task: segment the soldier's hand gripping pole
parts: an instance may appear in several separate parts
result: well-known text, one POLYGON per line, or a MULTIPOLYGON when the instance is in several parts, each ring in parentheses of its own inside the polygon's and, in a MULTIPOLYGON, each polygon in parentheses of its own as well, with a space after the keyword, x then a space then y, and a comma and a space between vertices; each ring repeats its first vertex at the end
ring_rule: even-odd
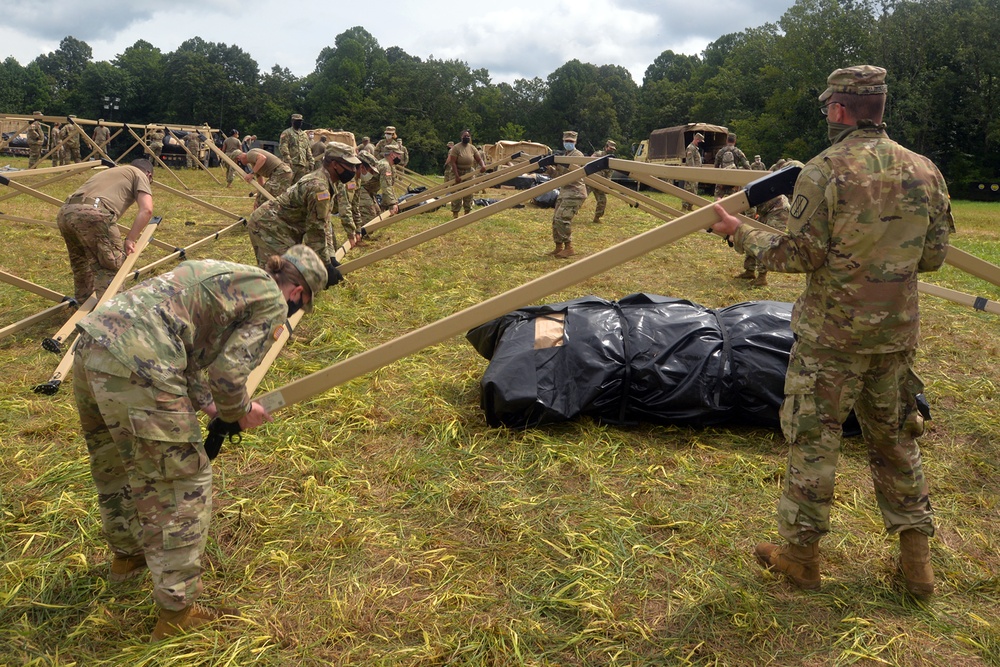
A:
MULTIPOLYGON (((486 322, 636 258, 691 233, 709 228, 719 219, 712 207, 705 207, 683 216, 485 301, 264 394, 257 400, 270 412, 300 402, 354 378, 382 367, 428 346, 436 344, 486 322)), ((791 193, 799 168, 793 167, 766 176, 750 184, 747 188, 720 201, 723 208, 730 213, 737 213, 764 202, 780 194, 791 193)))

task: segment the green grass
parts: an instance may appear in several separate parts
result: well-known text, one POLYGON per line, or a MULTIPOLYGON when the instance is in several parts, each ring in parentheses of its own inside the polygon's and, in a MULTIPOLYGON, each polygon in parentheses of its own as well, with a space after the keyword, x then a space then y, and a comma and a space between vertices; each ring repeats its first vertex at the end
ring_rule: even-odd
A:
MULTIPOLYGON (((225 447, 215 466, 215 509, 207 552, 204 602, 240 606, 242 621, 155 645, 146 643, 156 617, 148 579, 112 587, 85 452, 69 386, 50 398, 30 391, 48 378, 59 359, 38 345, 66 319, 63 314, 0 341, 0 555, 0 665, 948 665, 1000 665, 1000 551, 997 538, 1000 410, 997 403, 999 330, 994 316, 925 296, 922 305, 924 341, 918 362, 935 418, 921 444, 939 524, 931 549, 940 593, 926 604, 907 597, 894 571, 895 541, 883 535, 862 442, 845 440, 831 534, 823 543, 823 590, 804 594, 758 568, 749 552, 756 540, 776 538, 774 510, 784 472, 785 448, 779 432, 742 427, 699 429, 646 425, 618 429, 586 420, 520 432, 487 428, 479 406, 478 382, 487 364, 459 335, 276 414, 276 421, 225 447)), ((505 212, 350 274, 345 284, 326 293, 269 373, 261 389, 272 389, 565 265, 549 256, 551 211, 528 207, 505 212)), ((803 278, 771 273, 768 288, 752 288, 734 278, 742 261, 716 237, 696 234, 545 300, 550 303, 592 293, 612 300, 637 291, 683 297, 713 308, 753 299, 795 300, 803 278)), ((1 221, 6 249, 0 268, 53 289, 70 292, 72 283, 63 245, 55 229, 1 221)), ((612 198, 603 224, 591 225, 592 199, 580 210, 573 243, 584 256, 660 223, 612 198)), ((154 211, 165 218, 157 238, 182 246, 230 223, 224 218, 157 190, 154 211)), ((958 246, 1000 264, 996 205, 955 201, 958 246)), ((195 194, 242 215, 252 206, 242 187, 220 188, 206 176, 178 172, 195 194)), ((51 305, 37 296, 0 284, 1 327, 51 305)), ((197 255, 252 262, 250 245, 241 231, 207 247, 197 255)), ((996 300, 1000 289, 947 268, 928 280, 996 300)), ((55 207, 21 196, 0 203, 4 213, 54 221, 55 207)), ((451 219, 443 208, 379 232, 396 240, 451 219)), ((45 189, 61 199, 85 178, 81 175, 45 189)))

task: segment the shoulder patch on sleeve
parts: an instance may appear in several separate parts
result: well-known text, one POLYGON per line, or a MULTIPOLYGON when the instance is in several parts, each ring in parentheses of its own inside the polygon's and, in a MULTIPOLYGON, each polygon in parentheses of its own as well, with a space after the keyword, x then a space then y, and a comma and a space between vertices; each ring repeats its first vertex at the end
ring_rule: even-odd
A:
POLYGON ((798 220, 808 207, 809 203, 808 198, 801 194, 798 194, 795 199, 790 208, 790 214, 798 220))
POLYGON ((319 201, 327 200, 330 199, 330 193, 325 190, 317 193, 316 198, 319 201))

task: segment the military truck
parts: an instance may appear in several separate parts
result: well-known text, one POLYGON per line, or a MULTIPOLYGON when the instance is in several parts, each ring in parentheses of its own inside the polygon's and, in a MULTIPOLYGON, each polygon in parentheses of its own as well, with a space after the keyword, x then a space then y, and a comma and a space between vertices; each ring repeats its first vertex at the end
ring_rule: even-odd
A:
POLYGON ((637 148, 633 160, 640 162, 680 165, 686 164, 686 147, 693 139, 695 133, 701 132, 706 139, 699 145, 703 155, 703 164, 713 165, 716 152, 726 145, 728 131, 727 127, 700 123, 687 123, 689 124, 654 130, 648 140, 643 140, 637 148))

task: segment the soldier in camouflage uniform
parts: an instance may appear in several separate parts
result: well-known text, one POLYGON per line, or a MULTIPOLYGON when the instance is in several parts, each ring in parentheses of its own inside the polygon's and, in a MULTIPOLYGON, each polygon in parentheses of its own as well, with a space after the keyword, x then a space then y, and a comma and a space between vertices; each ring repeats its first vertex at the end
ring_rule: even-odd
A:
MULTIPOLYGON (((255 178, 262 187, 275 198, 284 193, 292 184, 292 169, 277 156, 263 149, 254 148, 247 152, 235 150, 228 154, 232 160, 243 167, 250 165, 250 173, 245 173, 243 177, 248 184, 255 178)), ((255 210, 264 203, 266 198, 258 192, 254 206, 255 210)))
POLYGON ((71 195, 60 209, 57 216, 57 224, 68 250, 74 281, 74 297, 81 305, 96 288, 99 296, 104 292, 123 263, 125 256, 134 252, 136 242, 152 215, 153 205, 150 183, 152 179, 153 167, 146 159, 139 159, 128 165, 118 166, 95 174, 71 195), (116 222, 133 203, 137 203, 138 211, 126 239, 122 242, 116 222))
POLYGON ((61 129, 60 136, 64 150, 64 164, 75 163, 80 163, 82 160, 80 150, 80 131, 74 123, 66 122, 61 129))
POLYGON ((312 250, 298 245, 281 257, 270 258, 265 269, 216 260, 184 261, 175 269, 113 297, 78 324, 80 335, 74 361, 74 392, 98 497, 103 533, 113 553, 109 579, 117 583, 143 574, 148 566, 153 582, 153 598, 159 610, 153 641, 217 620, 225 612, 196 603, 202 589, 202 560, 212 512, 212 465, 204 449, 197 410, 248 430, 272 419, 262 405, 249 399, 245 386, 249 373, 260 363, 292 309, 309 309, 327 282, 326 268, 312 250))
POLYGON ((45 141, 45 134, 38 119, 42 116, 41 112, 34 112, 34 117, 29 125, 26 133, 29 150, 29 169, 32 168, 40 162, 43 148, 45 141))
POLYGON ((763 566, 782 573, 800 588, 817 589, 820 585, 818 541, 829 532, 837 462, 841 446, 841 426, 853 407, 865 437, 877 501, 888 533, 900 535, 900 566, 907 590, 916 597, 930 595, 935 588, 927 538, 934 534, 933 514, 916 438, 924 429, 915 399, 923 385, 912 370, 919 334, 917 272, 937 270, 944 262, 953 221, 946 183, 935 165, 928 159, 906 149, 888 138, 882 121, 886 92, 884 68, 863 65, 834 70, 821 97, 832 146, 806 164, 795 184, 786 234, 750 229, 716 205, 721 221, 712 227, 717 233, 735 236, 735 250, 750 253, 771 270, 807 273, 806 287, 793 308, 792 329, 796 337, 787 371, 781 421, 790 449, 783 493, 778 504, 778 529, 786 543, 780 546, 763 542, 756 545, 755 554, 763 566))
MULTIPOLYGON (((360 186, 356 191, 352 206, 355 217, 356 229, 361 230, 365 224, 381 214, 383 208, 393 214, 398 213, 398 205, 394 190, 395 175, 389 162, 383 158, 378 160, 368 151, 361 151, 357 154, 361 162, 358 170, 360 175, 360 186), (381 192, 381 208, 375 198, 381 192)), ((354 244, 361 243, 361 235, 360 230, 356 238, 350 239, 354 244)), ((391 150, 390 155, 396 155, 391 150)))
POLYGON ((92 141, 103 150, 105 150, 105 146, 110 139, 110 129, 103 124, 103 119, 99 119, 92 133, 92 141))
MULTIPOLYGON (((607 195, 602 191, 593 188, 593 192, 595 199, 595 211, 593 223, 599 223, 606 210, 607 202, 607 195)), ((599 158, 608 155, 613 156, 616 149, 616 144, 613 140, 608 139, 603 149, 595 152, 590 156, 593 158, 599 158)), ((598 173, 602 176, 609 179, 612 177, 612 169, 606 169, 598 173)))
MULTIPOLYGON (((701 152, 699 146, 704 140, 704 135, 700 132, 696 132, 692 140, 686 148, 685 166, 690 167, 701 167, 703 163, 701 152)), ((682 186, 684 190, 696 195, 698 194, 699 181, 685 181, 682 186)), ((691 203, 684 201, 682 204, 682 211, 690 211, 694 208, 691 203)))
POLYGON ((149 147, 149 152, 158 158, 160 158, 162 154, 163 144, 165 134, 163 129, 156 125, 152 125, 147 130, 147 143, 149 147))
MULTIPOLYGON (((583 176, 582 168, 577 166, 568 166, 554 165, 547 168, 547 173, 554 178, 574 170, 581 170, 581 179, 570 183, 561 187, 556 202, 552 223, 552 230, 555 248, 550 254, 557 258, 568 258, 575 254, 572 244, 572 220, 586 199, 587 195, 586 186, 582 180, 583 176)), ((573 131, 563 131, 563 139, 564 155, 568 157, 583 157, 583 153, 576 149, 577 133, 573 131)))
MULTIPOLYGON (((229 135, 224 141, 221 149, 225 154, 229 155, 235 150, 242 150, 238 130, 232 129, 229 135)), ((231 187, 236 175, 236 171, 227 163, 225 163, 227 172, 226 176, 227 184, 227 188, 231 187)))
POLYGON ((310 151, 313 158, 313 169, 317 169, 321 166, 325 151, 328 139, 326 135, 322 135, 319 139, 315 140, 310 146, 310 151))
POLYGON ((199 162, 200 164, 201 139, 197 130, 190 130, 186 135, 184 139, 184 144, 188 154, 186 157, 186 166, 190 169, 196 169, 199 162))
POLYGON ((386 146, 391 143, 395 143, 396 130, 394 126, 386 126, 383 137, 376 143, 373 150, 376 157, 382 158, 386 158, 386 146))
POLYGON ((275 200, 265 203, 253 212, 247 222, 250 238, 259 266, 270 256, 281 253, 293 245, 304 244, 312 248, 327 266, 332 280, 339 279, 336 257, 336 242, 330 223, 330 210, 336 191, 335 183, 353 179, 356 165, 361 164, 351 147, 338 142, 328 142, 322 168, 308 174, 289 188, 275 200))
POLYGON ((296 183, 313 169, 313 162, 308 135, 301 127, 303 122, 302 114, 292 114, 291 119, 291 126, 283 131, 279 138, 279 152, 283 161, 292 168, 292 184, 296 183))
POLYGON ((56 121, 51 127, 49 133, 49 144, 50 154, 52 162, 52 166, 60 166, 66 164, 66 152, 62 142, 62 125, 56 121))
MULTIPOLYGON (((736 147, 736 134, 730 133, 727 137, 727 145, 719 150, 716 154, 714 164, 715 168, 732 169, 741 169, 750 170, 750 164, 744 153, 740 149, 736 147)), ((736 186, 717 184, 714 193, 716 199, 720 199, 737 192, 740 188, 736 186)))
POLYGON ((767 171, 768 169, 761 159, 761 155, 754 155, 755 160, 750 164, 750 170, 767 171))

